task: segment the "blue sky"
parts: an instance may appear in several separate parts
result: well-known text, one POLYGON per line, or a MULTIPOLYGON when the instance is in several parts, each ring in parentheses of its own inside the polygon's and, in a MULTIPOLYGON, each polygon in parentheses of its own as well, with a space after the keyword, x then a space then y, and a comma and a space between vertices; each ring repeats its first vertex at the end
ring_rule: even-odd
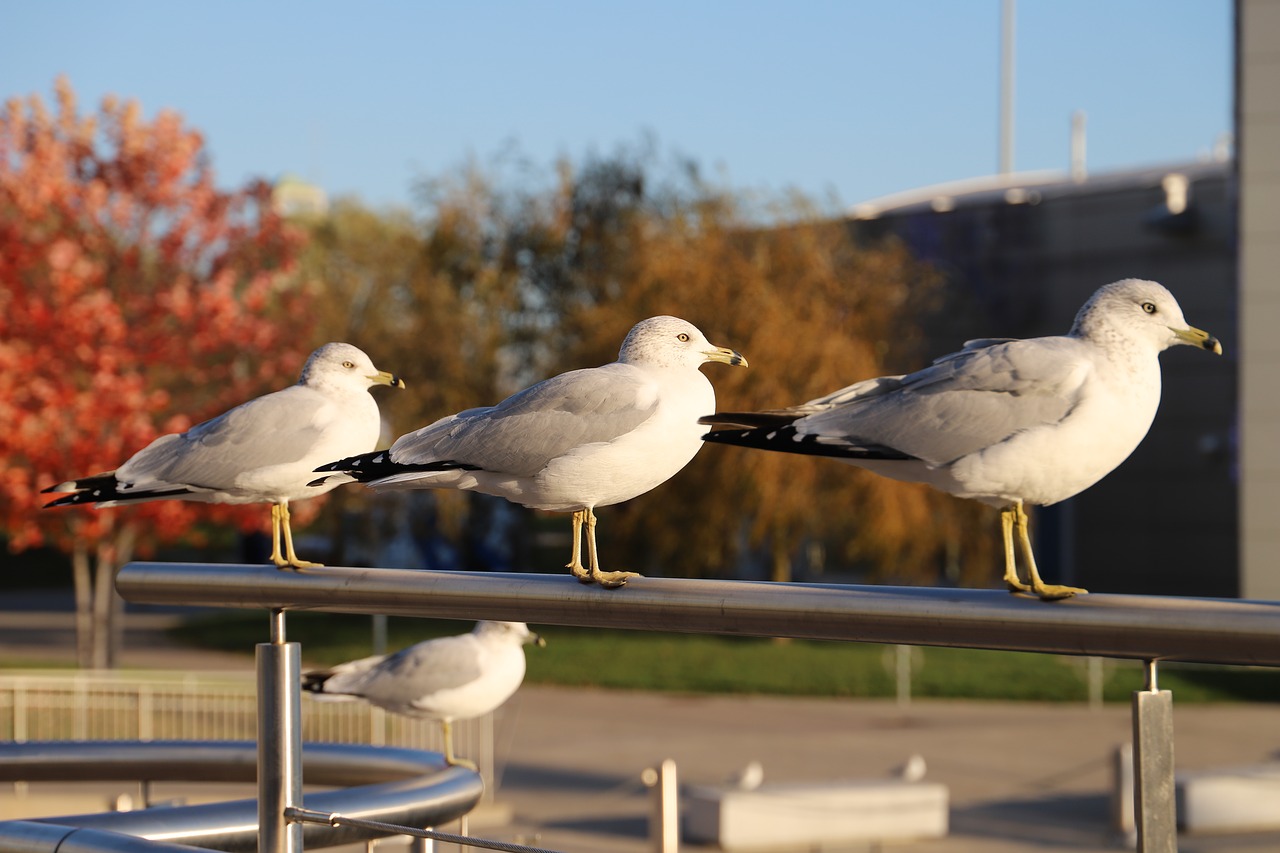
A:
MULTIPOLYGON (((686 155, 730 186, 771 194, 791 189, 844 205, 914 187, 995 172, 997 161, 999 0, 930 0, 798 2, 651 0, 644 2, 279 2, 100 2, 54 0, 7 6, 5 50, 0 51, 0 95, 50 94, 55 75, 67 73, 88 110, 107 92, 139 100, 147 114, 173 107, 204 134, 223 184, 294 172, 336 194, 355 194, 374 205, 409 204, 415 180, 446 172, 472 158, 485 162, 514 146, 538 167, 655 140, 660 155, 686 155)), ((1196 159, 1231 129, 1232 15, 1230 0, 1021 0, 1017 7, 1016 168, 1067 168, 1069 115, 1078 108, 1088 114, 1090 171, 1196 159)))

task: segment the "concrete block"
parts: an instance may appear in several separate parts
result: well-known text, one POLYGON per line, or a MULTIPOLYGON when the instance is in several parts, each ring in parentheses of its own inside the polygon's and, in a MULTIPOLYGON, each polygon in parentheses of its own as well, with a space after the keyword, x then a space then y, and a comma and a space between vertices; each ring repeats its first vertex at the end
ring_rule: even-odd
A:
POLYGON ((683 796, 683 827, 686 841, 716 844, 727 851, 821 850, 825 845, 938 838, 947 835, 949 791, 943 784, 892 779, 888 780, 835 782, 819 784, 772 784, 749 790, 714 787, 691 787, 683 796))
POLYGON ((1280 762, 1268 762, 1259 764, 1178 774, 1176 786, 1179 827, 1188 832, 1235 832, 1280 830, 1280 762))

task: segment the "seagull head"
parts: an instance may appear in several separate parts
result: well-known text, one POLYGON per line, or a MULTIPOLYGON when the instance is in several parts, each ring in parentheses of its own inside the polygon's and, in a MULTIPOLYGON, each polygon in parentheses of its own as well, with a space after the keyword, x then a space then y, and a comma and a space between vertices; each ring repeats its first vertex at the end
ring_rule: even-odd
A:
POLYGON ((712 344, 696 326, 679 318, 665 315, 646 319, 634 326, 623 343, 618 358, 618 362, 663 367, 687 367, 695 369, 705 363, 716 362, 737 366, 747 366, 747 360, 737 351, 712 344))
POLYGON ((1079 311, 1072 329, 1072 336, 1094 339, 1123 340, 1148 343, 1158 352, 1174 345, 1190 345, 1219 354, 1223 353, 1221 343, 1212 335, 1188 324, 1176 299, 1166 288, 1156 282, 1137 279, 1126 279, 1100 287, 1079 311))

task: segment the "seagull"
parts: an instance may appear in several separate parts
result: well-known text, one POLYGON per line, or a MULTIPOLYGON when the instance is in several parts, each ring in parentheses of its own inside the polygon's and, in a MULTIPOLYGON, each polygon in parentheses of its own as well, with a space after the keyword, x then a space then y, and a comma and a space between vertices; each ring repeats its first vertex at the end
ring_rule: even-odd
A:
POLYGON ((895 778, 910 782, 922 781, 926 774, 927 765, 923 756, 918 753, 912 753, 904 763, 891 769, 889 774, 895 778))
POLYGON ((738 790, 749 791, 758 789, 764 781, 764 770, 761 761, 752 759, 745 766, 730 774, 725 780, 726 787, 738 790))
POLYGON ((572 513, 573 546, 568 567, 579 581, 616 589, 637 573, 600 571, 596 545, 594 508, 624 502, 653 489, 679 472, 701 448, 699 414, 714 409, 714 390, 698 367, 709 362, 746 366, 746 360, 734 350, 712 345, 694 325, 673 316, 658 316, 641 321, 628 333, 615 363, 572 371, 539 382, 494 406, 465 410, 398 438, 389 450, 366 453, 319 467, 318 472, 340 472, 337 477, 319 478, 315 483, 360 481, 376 489, 452 488, 477 491, 540 510, 572 513), (582 565, 582 529, 586 528, 588 567, 582 565))
POLYGON ((376 446, 382 426, 378 406, 367 390, 379 384, 404 389, 404 382, 393 374, 377 370, 366 353, 348 343, 327 343, 308 357, 297 384, 249 401, 182 433, 160 436, 113 471, 56 484, 44 493, 70 493, 45 505, 49 507, 89 504, 100 508, 163 499, 233 504, 271 503, 273 546, 271 560, 278 567, 306 568, 321 565, 297 558, 290 529, 289 501, 321 495, 337 485, 310 485, 316 465, 343 454, 364 452, 376 446))
POLYGON ((788 409, 749 413, 720 413, 702 418, 701 423, 734 427, 705 434, 706 441, 768 450, 827 456, 901 481, 922 482, 959 497, 977 500, 1000 508, 1005 556, 1005 581, 1011 591, 1033 592, 1043 600, 1065 599, 1087 590, 1042 582, 1032 552, 1024 505, 1049 506, 1085 490, 1125 460, 1146 435, 1159 404, 1161 383, 1158 355, 1171 345, 1186 344, 1221 355, 1219 340, 1187 324, 1173 294, 1155 282, 1128 278, 1099 288, 1079 311, 1068 335, 1055 337, 975 340, 916 373, 870 379, 788 409), (1015 530, 1028 575, 1028 584, 1018 576, 1013 542, 1015 530))
POLYGON ((452 721, 474 718, 495 710, 513 695, 523 681, 526 666, 523 645, 531 642, 544 647, 545 642, 522 622, 480 621, 471 633, 427 640, 390 655, 374 656, 303 674, 302 688, 323 698, 355 697, 399 715, 441 722, 447 763, 476 769, 475 763, 454 756, 452 742, 452 721))

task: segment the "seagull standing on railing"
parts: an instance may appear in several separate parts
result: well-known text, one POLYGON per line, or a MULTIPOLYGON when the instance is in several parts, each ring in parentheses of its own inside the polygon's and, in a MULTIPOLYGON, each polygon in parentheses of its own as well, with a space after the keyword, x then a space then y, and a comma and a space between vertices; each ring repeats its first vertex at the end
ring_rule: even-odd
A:
POLYGON ((379 409, 368 390, 377 385, 405 388, 404 382, 393 374, 377 370, 366 353, 347 343, 327 343, 309 355, 296 385, 258 397, 182 433, 160 436, 113 471, 56 484, 44 493, 71 493, 45 506, 89 505, 104 507, 166 499, 228 504, 271 503, 273 561, 277 567, 305 568, 320 565, 297 558, 291 534, 289 502, 330 492, 335 484, 312 484, 315 466, 338 455, 364 452, 376 447, 381 429, 379 409))
POLYGON ((638 322, 623 341, 617 361, 599 367, 570 371, 537 383, 494 406, 465 410, 398 438, 389 450, 364 454, 323 465, 315 470, 333 473, 315 483, 361 482, 377 490, 447 488, 477 491, 540 510, 572 513, 573 546, 568 567, 579 581, 616 589, 636 573, 600 571, 596 545, 594 508, 623 502, 650 491, 675 475, 700 451, 702 432, 697 418, 714 406, 714 390, 699 366, 712 362, 746 366, 746 360, 734 350, 712 345, 694 325, 673 316, 658 316, 638 322), (588 566, 582 564, 582 539, 585 526, 588 566))
POLYGON ((526 664, 523 647, 526 643, 546 644, 522 622, 480 621, 471 633, 427 640, 390 655, 370 657, 303 674, 302 688, 323 699, 361 698, 388 711, 410 717, 438 720, 442 725, 446 762, 476 769, 474 763, 454 756, 452 740, 452 722, 477 717, 495 710, 514 694, 524 678, 526 664))
POLYGON ((1156 414, 1161 394, 1160 352, 1173 345, 1186 344, 1221 355, 1221 343, 1207 333, 1188 325, 1173 294, 1155 282, 1128 279, 1100 287, 1079 311, 1068 335, 1024 340, 978 339, 915 373, 866 380, 788 409, 741 413, 719 413, 702 418, 702 423, 731 427, 706 434, 705 441, 762 449, 831 457, 897 480, 925 483, 959 497, 975 499, 1000 508, 1006 565, 1004 579, 1011 591, 1031 591, 1044 600, 1064 599, 1086 590, 1042 582, 1034 560, 1024 505, 1051 505, 1084 491, 1124 461, 1144 438, 1156 414), (1029 582, 1019 579, 1013 547, 1016 530, 1029 582))

